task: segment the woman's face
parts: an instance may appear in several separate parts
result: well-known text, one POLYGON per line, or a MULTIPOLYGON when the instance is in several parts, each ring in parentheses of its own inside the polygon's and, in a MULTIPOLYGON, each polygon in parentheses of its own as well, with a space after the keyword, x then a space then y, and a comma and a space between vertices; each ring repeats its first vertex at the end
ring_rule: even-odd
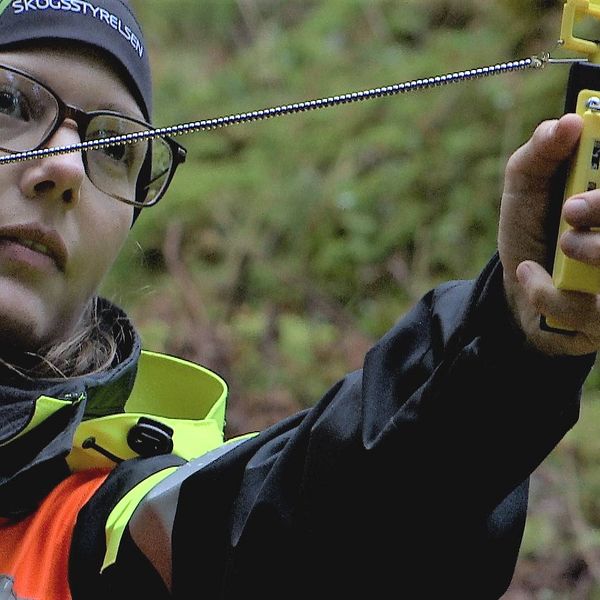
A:
MULTIPOLYGON (((90 298, 95 294, 101 281, 115 260, 127 236, 132 220, 133 208, 101 192, 87 179, 80 152, 0 166, 0 343, 35 352, 40 346, 67 338, 78 323, 90 298)), ((102 109, 114 110, 127 115, 142 118, 140 110, 124 83, 104 59, 87 52, 75 54, 67 49, 41 48, 0 52, 0 64, 22 70, 53 89, 66 103, 87 111, 102 109)), ((61 146, 80 142, 75 123, 66 120, 46 145, 61 146)))

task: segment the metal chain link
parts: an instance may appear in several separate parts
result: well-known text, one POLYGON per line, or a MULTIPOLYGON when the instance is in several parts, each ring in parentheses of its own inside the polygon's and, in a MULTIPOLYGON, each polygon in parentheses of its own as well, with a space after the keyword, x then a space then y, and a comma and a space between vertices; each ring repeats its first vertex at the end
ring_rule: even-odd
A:
POLYGON ((355 92, 296 103, 283 105, 242 113, 151 129, 144 131, 91 140, 69 145, 27 151, 0 156, 0 164, 19 162, 85 150, 93 150, 105 147, 131 144, 138 141, 163 136, 174 136, 226 127, 231 125, 268 119, 275 117, 324 108, 427 89, 482 78, 530 69, 541 69, 548 63, 584 62, 584 59, 565 59, 557 60, 550 58, 550 53, 544 53, 538 56, 461 71, 355 92))

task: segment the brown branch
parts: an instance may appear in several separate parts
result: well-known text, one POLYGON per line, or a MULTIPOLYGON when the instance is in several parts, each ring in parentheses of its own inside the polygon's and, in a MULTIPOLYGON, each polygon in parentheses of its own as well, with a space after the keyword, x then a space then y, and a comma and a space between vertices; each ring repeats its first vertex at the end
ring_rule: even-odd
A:
POLYGON ((193 321, 200 325, 204 325, 208 322, 207 312, 196 285, 194 283, 187 267, 181 258, 180 253, 183 237, 183 225, 178 221, 173 221, 168 225, 163 246, 163 252, 167 269, 169 273, 178 284, 181 291, 186 311, 193 321))
POLYGON ((188 267, 181 257, 181 249, 183 237, 183 226, 179 221, 173 221, 167 228, 163 249, 166 267, 169 274, 180 291, 187 322, 184 335, 177 342, 178 347, 185 348, 185 357, 220 372, 226 379, 230 368, 231 354, 228 336, 216 326, 211 323, 199 290, 188 267))

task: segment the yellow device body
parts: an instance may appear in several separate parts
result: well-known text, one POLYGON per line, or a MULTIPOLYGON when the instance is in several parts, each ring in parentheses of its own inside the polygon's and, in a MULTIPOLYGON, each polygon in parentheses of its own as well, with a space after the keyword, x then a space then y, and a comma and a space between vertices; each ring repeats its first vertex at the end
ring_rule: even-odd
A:
MULTIPOLYGON (((577 114, 581 115, 584 121, 582 133, 577 151, 570 168, 565 187, 563 202, 574 195, 600 187, 600 99, 598 109, 588 107, 588 102, 593 98, 600 98, 600 91, 586 90, 580 90, 577 101, 577 114)), ((560 249, 557 242, 552 275, 554 284, 558 289, 596 294, 600 293, 600 267, 592 266, 567 257, 560 249)), ((572 227, 561 218, 559 227, 558 238, 572 227)), ((552 323, 549 318, 546 323, 551 327, 562 328, 559 324, 552 323)))
MULTIPOLYGON (((600 110, 592 110, 586 107, 588 100, 593 97, 600 98, 600 92, 582 90, 578 97, 577 113, 581 115, 584 121, 584 125, 580 142, 567 179, 563 201, 574 195, 600 187, 600 110)), ((584 292, 595 294, 600 293, 600 268, 592 266, 566 257, 557 244, 553 272, 553 279, 556 287, 560 289, 584 292)), ((571 227, 561 218, 559 229, 559 237, 571 227)))
MULTIPOLYGON (((562 203, 569 197, 600 187, 600 100, 596 103, 590 103, 591 99, 600 98, 600 41, 581 38, 575 32, 576 26, 584 20, 600 20, 600 0, 566 0, 563 7, 560 44, 565 48, 586 55, 587 59, 572 65, 569 77, 565 106, 566 112, 575 112, 583 118, 584 124, 578 148, 567 173, 562 203)), ((593 294, 600 294, 600 267, 591 266, 566 257, 559 247, 559 239, 570 227, 561 217, 559 227, 552 274, 553 282, 557 289, 593 294)), ((575 333, 571 330, 543 315, 540 323, 543 329, 568 334, 575 333)))

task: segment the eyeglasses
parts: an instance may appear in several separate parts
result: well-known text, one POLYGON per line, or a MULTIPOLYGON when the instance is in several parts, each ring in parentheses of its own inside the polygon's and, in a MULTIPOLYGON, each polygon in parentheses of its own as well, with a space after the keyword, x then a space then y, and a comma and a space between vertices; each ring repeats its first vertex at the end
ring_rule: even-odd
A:
MULTIPOLYGON (((67 104, 50 88, 24 72, 0 64, 0 151, 14 153, 35 150, 43 147, 67 119, 73 120, 77 125, 81 142, 148 131, 153 129, 149 123, 110 111, 98 111, 86 112, 67 104)), ((177 166, 185 161, 186 149, 168 136, 137 140, 124 145, 106 146, 97 149, 83 150, 82 159, 87 177, 100 191, 119 200, 140 208, 155 205, 165 193, 173 178, 177 166)))

